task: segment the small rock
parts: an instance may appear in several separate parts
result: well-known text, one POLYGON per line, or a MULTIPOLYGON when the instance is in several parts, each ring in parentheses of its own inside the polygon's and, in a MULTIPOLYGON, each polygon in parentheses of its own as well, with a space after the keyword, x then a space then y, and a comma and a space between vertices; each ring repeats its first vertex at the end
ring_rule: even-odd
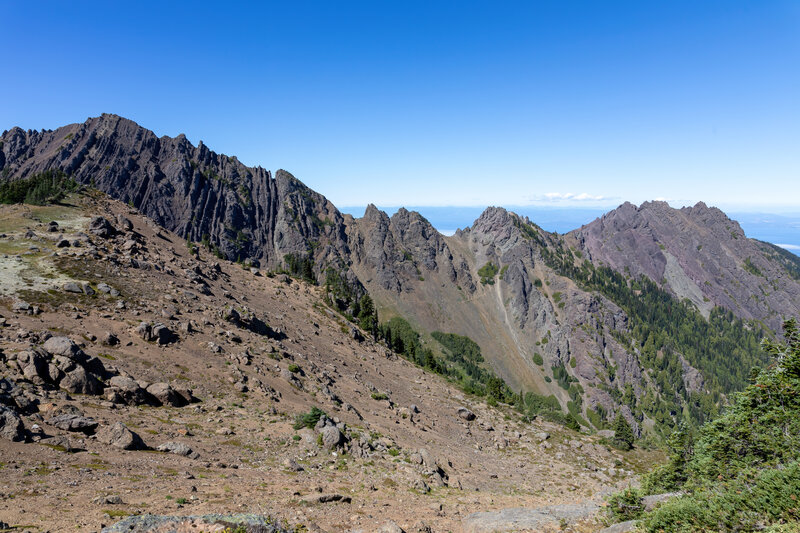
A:
POLYGON ((167 442, 157 447, 157 450, 163 452, 170 453, 187 457, 194 459, 199 458, 199 454, 193 450, 187 445, 182 443, 174 442, 167 442))
POLYGON ((475 419, 476 417, 474 413, 468 409, 464 407, 460 407, 457 411, 458 416, 463 419, 467 421, 471 421, 475 419))
POLYGON ((324 494, 310 500, 311 502, 322 503, 330 503, 334 502, 351 503, 353 499, 349 496, 338 494, 324 494))
POLYGON ((296 472, 300 472, 305 470, 294 458, 288 458, 283 461, 284 467, 291 471, 296 472))
POLYGON ((114 333, 110 332, 105 332, 102 337, 101 342, 103 345, 110 346, 115 346, 119 344, 119 339, 114 333))
POLYGON ((395 522, 393 520, 389 520, 377 529, 375 531, 378 533, 405 533, 405 531, 395 522))
POLYGON ((75 282, 67 282, 62 287, 65 292, 80 294, 82 294, 83 290, 79 284, 75 282))

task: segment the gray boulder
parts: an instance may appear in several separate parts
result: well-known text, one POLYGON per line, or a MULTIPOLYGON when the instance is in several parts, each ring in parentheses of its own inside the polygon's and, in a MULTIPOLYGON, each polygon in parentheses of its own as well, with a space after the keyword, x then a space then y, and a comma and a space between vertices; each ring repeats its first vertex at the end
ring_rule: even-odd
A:
POLYGON ((104 387, 96 376, 88 372, 83 367, 79 366, 65 375, 60 381, 59 386, 63 389, 72 393, 97 395, 102 394, 104 387))
POLYGON ((117 214, 116 220, 118 227, 127 232, 133 230, 133 224, 131 220, 121 214, 117 214))
POLYGON ((113 425, 101 428, 96 435, 99 442, 113 446, 125 450, 142 450, 148 448, 142 440, 139 435, 129 429, 122 422, 118 422, 113 425))
POLYGON ((97 236, 104 238, 110 237, 116 234, 116 230, 107 219, 101 216, 97 216, 92 218, 89 225, 89 232, 97 236))
POLYGON ((0 405, 0 437, 1 437, 14 442, 22 442, 26 440, 24 424, 18 415, 12 410, 6 406, 0 405))
POLYGON ((324 448, 328 450, 332 450, 338 447, 342 443, 344 438, 340 430, 334 426, 327 426, 321 429, 322 443, 324 448))
POLYGON ((462 523, 462 530, 466 533, 484 533, 500 531, 545 531, 556 530, 573 524, 578 521, 589 518, 597 513, 600 509, 596 504, 590 502, 581 504, 567 504, 550 506, 538 508, 515 508, 473 513, 465 517, 462 523))
POLYGON ((159 382, 161 383, 155 383, 147 387, 146 392, 153 396, 162 405, 176 407, 180 407, 184 406, 188 403, 187 400, 167 383, 159 382))
POLYGON ((457 411, 458 416, 464 420, 468 421, 472 421, 476 418, 475 414, 470 410, 464 407, 460 407, 457 411))
POLYGON ((64 336, 60 336, 58 337, 51 337, 47 339, 42 347, 46 352, 54 356, 58 355, 59 356, 75 359, 81 352, 80 348, 70 339, 64 336))
POLYGON ((78 294, 82 294, 83 292, 82 287, 78 283, 74 282, 67 282, 62 287, 65 292, 73 293, 78 294))
POLYGON ((116 394, 121 398, 123 403, 130 405, 155 404, 154 398, 144 389, 140 386, 138 382, 129 377, 121 376, 113 376, 108 382, 110 389, 106 392, 107 396, 112 394, 116 394))
POLYGON ((76 432, 80 432, 88 434, 93 434, 98 425, 98 423, 93 418, 84 416, 77 414, 61 414, 47 420, 48 424, 65 431, 76 432))
POLYGON ((158 446, 157 450, 162 452, 175 454, 195 459, 199 458, 199 454, 193 450, 187 445, 182 443, 174 442, 170 441, 158 446))

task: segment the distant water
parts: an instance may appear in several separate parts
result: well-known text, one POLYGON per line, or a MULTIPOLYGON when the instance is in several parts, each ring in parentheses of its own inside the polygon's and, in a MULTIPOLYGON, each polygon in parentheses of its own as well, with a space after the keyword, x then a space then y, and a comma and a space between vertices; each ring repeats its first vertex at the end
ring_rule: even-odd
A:
MULTIPOLYGON (((727 213, 729 217, 739 222, 748 237, 776 244, 800 256, 800 214, 781 214, 733 212, 727 213)), ((610 210, 602 208, 561 208, 530 206, 509 206, 508 209, 522 216, 526 216, 537 225, 550 232, 565 233, 589 223, 610 210)), ((418 211, 442 234, 451 235, 458 229, 470 227, 486 208, 480 207, 446 207, 414 206, 406 208, 410 211, 418 211)), ((365 206, 341 207, 342 212, 358 217, 364 216, 365 206)), ((392 216, 400 207, 378 207, 392 216)))

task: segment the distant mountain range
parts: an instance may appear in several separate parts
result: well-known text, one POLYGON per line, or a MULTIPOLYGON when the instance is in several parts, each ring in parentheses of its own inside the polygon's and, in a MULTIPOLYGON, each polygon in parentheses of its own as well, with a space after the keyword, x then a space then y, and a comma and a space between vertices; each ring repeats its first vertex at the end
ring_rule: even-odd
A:
POLYGON ((446 355, 449 349, 430 335, 436 331, 467 336, 480 345, 486 364, 515 391, 551 398, 583 426, 603 428, 619 410, 638 432, 666 430, 682 418, 700 421, 719 406, 725 394, 744 385, 752 365, 764 362, 757 344, 761 335, 773 335, 784 317, 800 315, 800 258, 778 247, 746 237, 740 225, 719 210, 703 204, 676 210, 664 203, 626 204, 566 234, 550 233, 526 217, 500 208, 486 208, 471 225, 445 237, 421 214, 401 208, 391 216, 369 205, 360 219, 345 213, 284 170, 273 173, 190 143, 184 136, 162 138, 132 122, 112 114, 53 130, 28 132, 15 127, 0 136, 0 170, 3 180, 20 180, 49 169, 61 169, 77 180, 133 206, 164 227, 224 257, 272 269, 283 269, 319 282, 329 290, 334 280, 342 295, 340 311, 356 315, 354 304, 367 292, 375 302, 382 322, 402 316, 436 354, 446 355))
MULTIPOLYGON (((730 211, 727 215, 738 222, 748 237, 775 244, 800 256, 800 213, 788 214, 780 214, 764 212, 746 212, 730 211)), ((609 209, 597 208, 550 206, 529 206, 503 206, 512 211, 536 221, 537 225, 550 232, 567 233, 588 223, 606 213, 609 209)), ((457 229, 469 227, 485 209, 485 207, 455 206, 406 206, 405 209, 417 211, 425 217, 437 230, 446 235, 452 235, 457 229)), ((361 217, 367 206, 338 206, 343 213, 361 217)), ((399 210, 400 206, 380 206, 381 210, 385 211, 390 215, 399 210)))

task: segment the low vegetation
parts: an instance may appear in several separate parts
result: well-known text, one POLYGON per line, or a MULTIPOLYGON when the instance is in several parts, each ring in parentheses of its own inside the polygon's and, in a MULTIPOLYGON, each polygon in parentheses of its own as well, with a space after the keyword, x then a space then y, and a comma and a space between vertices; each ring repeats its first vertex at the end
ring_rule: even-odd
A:
MULTIPOLYGON (((620 501, 633 510, 632 500, 646 493, 681 491, 684 495, 668 501, 642 517, 641 528, 649 532, 748 531, 762 530, 771 525, 790 523, 797 527, 800 516, 800 397, 800 335, 796 321, 792 319, 784 324, 786 343, 765 342, 763 347, 772 360, 769 367, 754 374, 751 384, 734 396, 732 403, 718 418, 703 425, 695 434, 685 426, 674 433, 668 441, 670 456, 668 462, 652 471, 644 480, 642 492, 615 496, 612 507, 621 509, 620 501)), ((620 514, 620 519, 636 516, 620 514)))
POLYGON ((28 178, 0 183, 0 203, 5 204, 25 203, 35 205, 44 205, 62 200, 66 195, 79 189, 80 185, 61 170, 49 170, 35 175, 28 178))
POLYGON ((645 414, 656 422, 655 431, 665 438, 682 422, 695 427, 716 416, 726 395, 741 389, 746 385, 751 367, 764 365, 765 357, 759 346, 766 333, 762 325, 755 323, 747 324, 729 312, 715 307, 707 319, 687 300, 679 301, 647 277, 633 279, 608 267, 596 267, 587 260, 577 264, 576 256, 559 240, 547 241, 537 235, 536 239, 546 264, 560 274, 576 281, 583 289, 600 293, 622 308, 629 318, 630 335, 617 334, 617 340, 640 353, 640 360, 661 392, 651 390, 640 398, 611 386, 608 391, 617 401, 629 406, 637 419, 641 421, 645 414), (707 378, 703 391, 688 390, 683 379, 682 357, 707 378))
POLYGON ((492 286, 495 282, 495 278, 499 271, 498 267, 492 262, 488 262, 478 270, 478 276, 479 274, 481 284, 485 285, 487 284, 492 286))

